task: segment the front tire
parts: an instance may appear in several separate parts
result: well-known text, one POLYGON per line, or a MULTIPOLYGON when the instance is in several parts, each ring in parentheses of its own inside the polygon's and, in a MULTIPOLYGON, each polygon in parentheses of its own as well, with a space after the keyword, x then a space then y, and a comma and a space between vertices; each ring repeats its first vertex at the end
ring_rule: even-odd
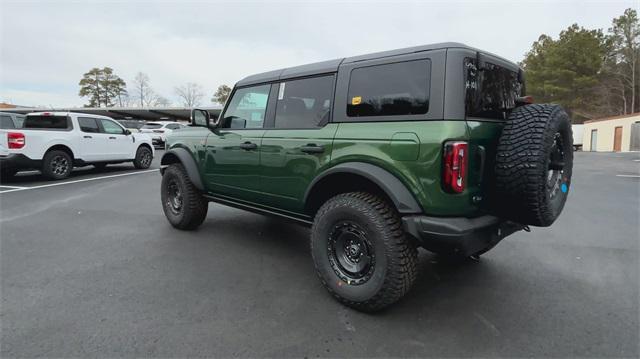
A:
POLYGON ((54 180, 58 180, 66 178, 69 176, 73 168, 73 159, 67 152, 58 150, 53 150, 46 153, 43 159, 42 174, 49 179, 54 180))
POLYGON ((152 163, 153 157, 151 150, 145 146, 140 146, 136 152, 136 156, 133 162, 136 169, 148 169, 152 163))
POLYGON ((394 207, 379 196, 362 192, 353 192, 338 195, 327 201, 317 212, 312 228, 311 241, 311 252, 317 273, 326 289, 339 301, 358 310, 369 312, 380 310, 398 301, 409 291, 417 275, 417 249, 407 238, 402 228, 400 219, 394 207))
POLYGON ((161 197, 164 213, 171 225, 178 229, 187 230, 192 230, 196 228, 203 222, 206 217, 208 209, 208 202, 190 180, 182 164, 172 164, 165 170, 162 178, 161 191, 161 197))

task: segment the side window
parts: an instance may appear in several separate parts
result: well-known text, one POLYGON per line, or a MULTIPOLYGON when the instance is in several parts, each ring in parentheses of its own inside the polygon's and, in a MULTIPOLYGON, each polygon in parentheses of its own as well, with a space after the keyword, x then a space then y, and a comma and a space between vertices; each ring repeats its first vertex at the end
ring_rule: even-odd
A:
POLYGON ((95 133, 96 133, 100 132, 96 119, 93 118, 79 117, 78 122, 82 132, 95 133))
POLYGON ((172 130, 180 129, 181 127, 181 125, 177 124, 169 124, 165 127, 172 130))
POLYGON ((262 85, 258 86, 237 89, 233 95, 223 116, 222 128, 234 128, 238 129, 247 128, 261 128, 263 127, 268 98, 271 85, 262 85))
POLYGON ((15 128, 15 126, 11 117, 12 116, 4 115, 0 115, 0 129, 11 129, 15 128))
POLYGON ((124 134, 124 130, 118 125, 114 122, 110 120, 102 119, 98 119, 101 123, 103 130, 104 133, 113 134, 124 134))
POLYGON ((275 118, 275 128, 315 128, 327 123, 330 115, 334 84, 334 76, 317 77, 295 80, 280 83, 279 87, 275 118))
POLYGON ((431 66, 430 61, 426 59, 356 68, 352 70, 349 85, 347 107, 347 115, 351 117, 372 116, 393 116, 427 114, 429 104, 429 95, 431 66))

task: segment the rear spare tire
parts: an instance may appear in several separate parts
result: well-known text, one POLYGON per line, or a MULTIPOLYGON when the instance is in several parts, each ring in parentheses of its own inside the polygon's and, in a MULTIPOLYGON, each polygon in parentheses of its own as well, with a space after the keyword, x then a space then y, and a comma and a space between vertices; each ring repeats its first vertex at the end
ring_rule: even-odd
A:
POLYGON ((551 104, 532 104, 516 108, 511 114, 503 129, 498 143, 495 166, 497 211, 504 217, 523 224, 546 227, 551 225, 560 214, 565 204, 571 184, 573 153, 573 145, 571 124, 567 114, 560 106, 551 104))

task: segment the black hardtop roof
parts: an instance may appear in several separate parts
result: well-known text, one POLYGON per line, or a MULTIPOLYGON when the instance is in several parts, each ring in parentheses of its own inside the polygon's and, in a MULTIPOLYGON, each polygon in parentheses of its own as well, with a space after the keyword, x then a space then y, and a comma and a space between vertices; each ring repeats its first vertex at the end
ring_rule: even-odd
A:
POLYGON ((512 64, 512 62, 496 55, 456 42, 445 42, 386 51, 367 54, 302 65, 251 75, 237 82, 236 86, 242 86, 275 81, 288 78, 308 76, 316 74, 336 72, 341 64, 346 63, 350 63, 381 58, 401 55, 432 50, 452 48, 462 48, 496 57, 512 64))

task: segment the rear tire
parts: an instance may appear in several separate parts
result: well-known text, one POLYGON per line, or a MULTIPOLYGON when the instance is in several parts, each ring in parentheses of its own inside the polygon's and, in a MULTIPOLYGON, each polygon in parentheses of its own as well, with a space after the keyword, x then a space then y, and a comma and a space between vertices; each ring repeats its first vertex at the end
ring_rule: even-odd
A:
POLYGON ((42 170, 42 174, 49 179, 54 180, 58 180, 66 178, 69 176, 73 168, 73 159, 67 152, 58 150, 53 150, 46 153, 43 159, 42 170))
POLYGON ((196 228, 203 222, 206 217, 208 209, 208 202, 190 180, 182 164, 174 163, 165 169, 162 179, 161 190, 161 197, 164 213, 171 225, 178 229, 187 230, 192 230, 196 228))
POLYGON ((495 169, 496 185, 497 211, 501 216, 523 224, 546 227, 551 225, 561 213, 567 198, 571 182, 573 155, 573 144, 571 124, 565 111, 559 105, 543 104, 533 104, 515 108, 505 125, 498 143, 495 169))
POLYGON ((133 162, 136 169, 148 169, 152 163, 153 157, 151 150, 145 146, 140 146, 136 152, 136 156, 133 162))
POLYGON ((340 302, 355 309, 368 312, 380 310, 398 301, 409 291, 417 275, 417 249, 407 238, 402 228, 400 219, 394 207, 378 196, 362 192, 353 192, 338 195, 330 199, 318 210, 312 227, 311 242, 311 252, 317 273, 326 289, 340 302))

